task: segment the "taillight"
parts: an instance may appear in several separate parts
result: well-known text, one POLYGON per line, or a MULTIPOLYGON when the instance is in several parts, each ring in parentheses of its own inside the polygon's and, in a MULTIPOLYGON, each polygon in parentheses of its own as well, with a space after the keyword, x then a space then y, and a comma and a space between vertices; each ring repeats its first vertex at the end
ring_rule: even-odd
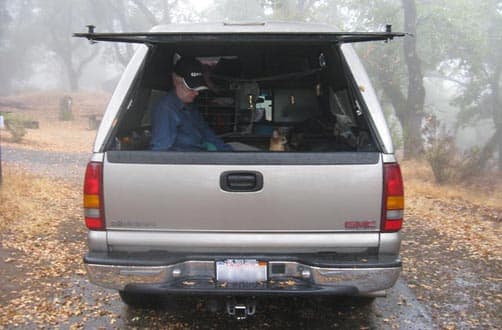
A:
POLYGON ((83 202, 86 227, 91 230, 105 230, 105 224, 103 210, 102 185, 102 163, 98 162, 89 162, 86 169, 84 184, 84 193, 83 202))
POLYGON ((399 165, 396 163, 390 163, 388 164, 384 164, 384 176, 383 201, 382 224, 381 228, 382 232, 394 232, 399 231, 402 227, 404 208, 404 192, 402 176, 399 165))

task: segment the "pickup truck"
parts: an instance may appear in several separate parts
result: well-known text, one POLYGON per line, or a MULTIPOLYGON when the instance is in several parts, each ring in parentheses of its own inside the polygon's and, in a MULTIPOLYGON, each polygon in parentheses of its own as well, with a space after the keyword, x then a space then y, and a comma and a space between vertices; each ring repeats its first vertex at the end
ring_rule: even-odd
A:
MULTIPOLYGON (((404 205, 403 183, 386 120, 369 79, 351 43, 368 41, 385 42, 405 34, 393 32, 389 26, 385 32, 341 32, 330 26, 316 24, 266 23, 212 23, 160 25, 147 32, 123 33, 96 33, 93 26, 85 33, 74 34, 92 41, 130 42, 138 45, 114 92, 98 129, 93 151, 85 173, 84 194, 85 223, 88 228, 88 249, 84 261, 90 281, 100 286, 118 290, 123 301, 132 306, 173 295, 218 295, 222 297, 256 297, 262 295, 330 295, 364 297, 370 301, 393 286, 401 271, 400 247, 404 205), (195 57, 207 69, 213 88, 200 92, 194 103, 206 122, 224 142, 232 146, 232 151, 156 151, 151 148, 153 110, 172 88, 171 72, 177 57, 195 57)), ((256 306, 249 300, 232 299, 227 305, 228 314, 243 318, 254 313, 256 306)))

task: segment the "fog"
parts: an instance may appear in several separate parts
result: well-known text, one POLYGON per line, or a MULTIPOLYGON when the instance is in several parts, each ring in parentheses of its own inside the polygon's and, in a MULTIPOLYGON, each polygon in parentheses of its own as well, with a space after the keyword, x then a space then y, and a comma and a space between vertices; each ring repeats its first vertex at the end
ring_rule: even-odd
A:
POLYGON ((314 22, 334 25, 344 31, 383 31, 386 24, 392 24, 394 31, 410 32, 414 35, 388 43, 364 44, 356 47, 380 96, 382 104, 394 127, 397 146, 403 148, 406 155, 413 156, 414 150, 422 150, 420 133, 429 115, 435 115, 440 121, 442 134, 454 136, 460 152, 473 147, 491 149, 490 158, 501 168, 502 132, 501 72, 502 68, 502 2, 495 0, 488 0, 481 3, 466 0, 452 1, 386 0, 382 1, 348 0, 255 0, 193 0, 189 1, 169 0, 0 0, 0 97, 35 91, 53 90, 77 92, 84 90, 102 90, 111 92, 133 51, 133 46, 104 43, 90 44, 86 39, 72 38, 73 32, 85 32, 87 23, 96 25, 96 32, 116 32, 147 31, 155 24, 218 21, 255 21, 278 20, 314 22))

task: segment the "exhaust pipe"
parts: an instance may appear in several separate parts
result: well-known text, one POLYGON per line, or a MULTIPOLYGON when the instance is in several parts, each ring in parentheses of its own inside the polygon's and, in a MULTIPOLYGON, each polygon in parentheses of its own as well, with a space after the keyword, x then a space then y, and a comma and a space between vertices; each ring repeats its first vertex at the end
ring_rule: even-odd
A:
POLYGON ((387 296, 387 292, 384 290, 380 290, 382 291, 376 291, 370 292, 360 295, 362 297, 372 298, 385 297, 387 296))

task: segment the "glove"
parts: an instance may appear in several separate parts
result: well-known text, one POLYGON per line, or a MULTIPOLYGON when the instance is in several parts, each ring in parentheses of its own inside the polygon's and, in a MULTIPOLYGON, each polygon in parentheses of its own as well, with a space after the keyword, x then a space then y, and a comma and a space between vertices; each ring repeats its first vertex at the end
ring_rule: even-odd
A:
POLYGON ((217 151, 217 150, 216 146, 212 143, 208 142, 204 142, 203 145, 204 148, 208 151, 217 151))

